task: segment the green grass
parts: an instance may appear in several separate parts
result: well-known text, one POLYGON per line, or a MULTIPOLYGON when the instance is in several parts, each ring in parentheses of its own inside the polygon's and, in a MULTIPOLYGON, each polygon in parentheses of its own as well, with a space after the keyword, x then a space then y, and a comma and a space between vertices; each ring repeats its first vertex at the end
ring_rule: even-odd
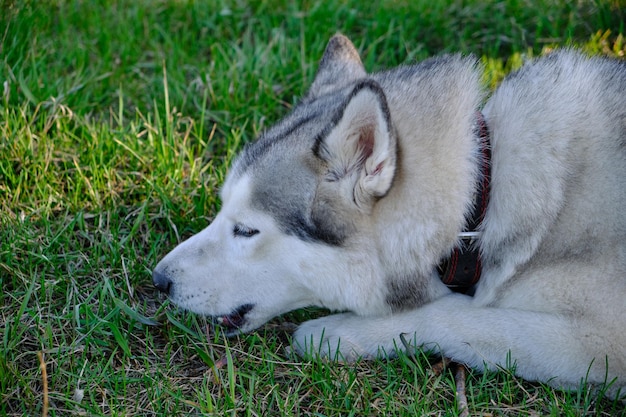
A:
MULTIPOLYGON (((492 86, 525 57, 559 45, 577 45, 593 53, 624 56, 625 1, 512 0, 507 2, 459 1, 340 1, 332 6, 319 1, 123 1, 0 1, 0 416, 43 415, 44 385, 37 352, 42 352, 46 365, 50 415, 310 415, 457 415, 452 374, 433 375, 425 357, 340 365, 318 361, 302 362, 284 353, 290 339, 283 323, 299 322, 319 311, 300 311, 277 319, 256 333, 228 340, 209 328, 204 318, 170 309, 151 286, 150 269, 177 242, 204 228, 219 208, 217 189, 235 152, 283 114, 307 88, 328 38, 338 30, 351 37, 363 54, 366 68, 374 70, 450 51, 474 53, 486 63, 485 81, 492 86)), ((468 399, 473 413, 484 415, 624 415, 624 407, 586 391, 565 393, 503 373, 468 376, 468 399)))

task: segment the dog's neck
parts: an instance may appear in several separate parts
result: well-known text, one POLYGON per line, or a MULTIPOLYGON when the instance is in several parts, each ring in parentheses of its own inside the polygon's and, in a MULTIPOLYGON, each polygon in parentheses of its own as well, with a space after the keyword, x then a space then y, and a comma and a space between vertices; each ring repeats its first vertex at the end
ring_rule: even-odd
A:
POLYGON ((440 278, 445 285, 457 292, 470 292, 481 277, 482 267, 478 242, 480 235, 479 227, 484 217, 488 203, 491 174, 491 152, 488 127, 481 112, 477 112, 474 129, 480 145, 480 158, 478 158, 480 166, 480 174, 476 192, 474 208, 464 231, 459 234, 459 244, 455 248, 449 258, 443 260, 438 267, 440 278))

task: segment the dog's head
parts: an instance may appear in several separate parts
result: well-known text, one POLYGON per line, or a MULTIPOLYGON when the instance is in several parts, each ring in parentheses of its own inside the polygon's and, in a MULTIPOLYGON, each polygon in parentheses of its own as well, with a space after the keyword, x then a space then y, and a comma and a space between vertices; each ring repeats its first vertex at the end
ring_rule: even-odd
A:
POLYGON ((388 309, 384 291, 378 290, 377 277, 381 270, 369 232, 367 218, 378 200, 386 194, 393 182, 396 159, 396 141, 384 93, 377 83, 368 79, 355 49, 345 37, 338 35, 330 41, 309 94, 288 116, 243 151, 233 164, 221 191, 222 208, 210 226, 178 246, 159 263, 153 273, 154 284, 178 305, 194 312, 212 316, 231 331, 247 331, 259 326, 274 316, 300 307, 313 305, 375 313, 388 309))
MULTIPOLYGON (((231 168, 221 191, 222 208, 209 227, 179 245, 158 264, 153 273, 154 284, 178 305, 197 313, 213 316, 231 332, 252 330, 275 316, 294 309, 313 305, 365 314, 380 315, 424 301, 429 296, 426 281, 415 278, 431 268, 448 246, 431 244, 432 237, 445 235, 427 218, 421 230, 415 229, 411 238, 406 239, 407 227, 417 227, 394 203, 387 204, 384 214, 381 205, 395 192, 394 200, 406 199, 414 190, 396 190, 399 180, 397 129, 392 120, 385 91, 376 77, 367 75, 354 47, 347 38, 337 35, 330 40, 309 93, 287 116, 242 151, 231 168), (383 217, 393 224, 393 231, 380 224, 383 217), (380 235, 387 233, 394 237, 386 244, 380 235), (420 270, 414 266, 421 258, 425 267, 420 270)), ((435 214, 446 221, 444 212, 453 206, 446 202, 435 214)), ((404 126, 405 134, 416 135, 414 126, 404 126)), ((456 224, 446 233, 454 240, 456 224)), ((409 203, 420 211, 420 200, 409 203)), ((445 191, 451 186, 445 183, 438 187, 445 191)))

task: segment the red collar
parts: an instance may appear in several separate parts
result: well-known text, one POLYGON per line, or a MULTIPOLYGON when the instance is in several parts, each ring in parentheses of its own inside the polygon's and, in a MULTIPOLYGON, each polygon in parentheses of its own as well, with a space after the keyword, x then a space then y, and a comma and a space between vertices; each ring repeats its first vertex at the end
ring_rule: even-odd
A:
POLYGON ((474 208, 465 230, 459 234, 460 245, 455 248, 449 258, 443 260, 438 267, 440 278, 445 285, 457 292, 469 292, 480 278, 482 267, 479 248, 477 241, 480 235, 478 229, 484 217, 488 203, 491 177, 491 151, 488 126, 481 112, 477 112, 474 130, 480 142, 481 152, 480 165, 481 177, 478 186, 474 208))

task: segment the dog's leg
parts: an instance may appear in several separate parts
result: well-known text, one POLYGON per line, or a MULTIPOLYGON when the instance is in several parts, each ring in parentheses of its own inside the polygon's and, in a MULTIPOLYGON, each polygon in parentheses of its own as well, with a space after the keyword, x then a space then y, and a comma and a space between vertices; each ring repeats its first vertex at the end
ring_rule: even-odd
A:
POLYGON ((329 316, 303 323, 294 335, 294 349, 304 355, 319 355, 335 359, 351 361, 359 357, 367 358, 392 356, 395 350, 403 348, 400 334, 411 344, 429 350, 439 352, 457 362, 463 363, 477 370, 504 368, 513 368, 518 376, 530 380, 550 381, 552 385, 565 388, 577 388, 583 379, 593 383, 603 383, 606 379, 606 358, 593 356, 593 330, 565 315, 518 310, 473 306, 471 298, 453 293, 419 309, 384 317, 363 317, 348 313, 329 316), (586 336, 588 340, 580 340, 586 336))

